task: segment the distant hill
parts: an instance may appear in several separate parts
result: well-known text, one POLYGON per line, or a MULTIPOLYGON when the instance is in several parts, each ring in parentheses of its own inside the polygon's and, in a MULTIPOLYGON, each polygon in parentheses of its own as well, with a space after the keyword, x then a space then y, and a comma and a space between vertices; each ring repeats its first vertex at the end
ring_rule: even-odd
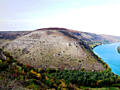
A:
POLYGON ((27 34, 31 32, 29 31, 0 31, 0 39, 7 39, 12 40, 16 39, 16 38, 27 34))
POLYGON ((0 31, 0 44, 1 46, 17 38, 27 34, 31 32, 32 31, 0 31))

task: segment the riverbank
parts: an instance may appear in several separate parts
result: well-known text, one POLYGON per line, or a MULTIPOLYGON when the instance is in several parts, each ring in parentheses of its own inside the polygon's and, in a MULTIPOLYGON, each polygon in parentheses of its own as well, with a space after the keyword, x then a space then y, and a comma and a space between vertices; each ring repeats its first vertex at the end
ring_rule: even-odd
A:
POLYGON ((117 50, 117 48, 120 44, 120 42, 117 43, 107 44, 105 44, 99 45, 93 48, 93 52, 99 57, 106 63, 108 64, 112 71, 114 73, 120 76, 120 68, 119 70, 120 66, 120 60, 119 62, 120 55, 117 50))

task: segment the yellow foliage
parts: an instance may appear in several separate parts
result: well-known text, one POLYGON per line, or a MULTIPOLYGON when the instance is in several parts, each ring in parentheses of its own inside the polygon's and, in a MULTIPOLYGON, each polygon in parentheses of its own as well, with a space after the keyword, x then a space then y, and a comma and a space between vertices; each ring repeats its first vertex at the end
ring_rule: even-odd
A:
POLYGON ((24 74, 25 74, 24 70, 23 69, 21 73, 24 74))
POLYGON ((59 82, 62 82, 64 80, 59 80, 59 82))
POLYGON ((96 84, 99 85, 102 81, 103 80, 97 80, 96 84))
POLYGON ((32 70, 30 71, 32 74, 36 74, 36 72, 32 70))
POLYGON ((38 72, 41 72, 42 70, 42 68, 38 68, 38 72))
POLYGON ((40 73, 37 73, 36 76, 41 79, 42 78, 40 73))
POLYGON ((56 87, 58 85, 55 83, 52 85, 56 87))
POLYGON ((52 82, 54 82, 54 80, 52 79, 49 80, 52 82))
POLYGON ((46 68, 46 71, 49 71, 50 69, 51 68, 46 68))
POLYGON ((41 74, 36 72, 32 70, 30 72, 36 76, 37 77, 41 79, 42 78, 41 74))
POLYGON ((65 81, 64 83, 63 80, 58 80, 62 83, 58 86, 62 87, 66 87, 65 81))

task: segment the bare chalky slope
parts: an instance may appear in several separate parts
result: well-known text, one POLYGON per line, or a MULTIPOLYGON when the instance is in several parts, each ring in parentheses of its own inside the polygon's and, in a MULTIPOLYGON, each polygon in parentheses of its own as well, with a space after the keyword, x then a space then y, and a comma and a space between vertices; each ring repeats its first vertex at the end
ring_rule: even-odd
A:
POLYGON ((10 51, 12 55, 17 58, 20 62, 24 64, 28 64, 36 68, 40 68, 38 67, 45 68, 52 68, 59 69, 57 68, 64 69, 69 69, 86 70, 90 70, 95 71, 93 70, 99 71, 104 70, 104 68, 102 64, 89 52, 90 51, 86 49, 84 45, 82 45, 82 41, 77 39, 73 36, 69 35, 69 32, 68 34, 66 29, 64 34, 63 30, 38 30, 30 33, 14 40, 5 46, 5 49, 10 51))

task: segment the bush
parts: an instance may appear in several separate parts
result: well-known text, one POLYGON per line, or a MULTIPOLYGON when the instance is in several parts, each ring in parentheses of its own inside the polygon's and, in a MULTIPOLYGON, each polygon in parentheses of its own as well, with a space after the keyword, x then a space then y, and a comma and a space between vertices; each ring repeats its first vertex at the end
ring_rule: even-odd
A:
POLYGON ((34 83, 31 84, 26 87, 29 89, 38 90, 38 85, 34 84, 34 83))
POLYGON ((10 57, 11 56, 9 52, 5 51, 4 50, 4 55, 8 57, 10 57))

